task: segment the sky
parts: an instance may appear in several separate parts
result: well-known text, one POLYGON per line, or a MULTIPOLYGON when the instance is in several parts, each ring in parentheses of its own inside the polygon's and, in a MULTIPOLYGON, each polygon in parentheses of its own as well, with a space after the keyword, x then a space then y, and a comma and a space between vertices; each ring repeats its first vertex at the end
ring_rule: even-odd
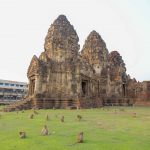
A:
POLYGON ((47 33, 48 29, 53 22, 60 14, 64 14, 66 16, 77 32, 79 39, 80 49, 82 49, 84 42, 88 35, 92 30, 96 30, 101 36, 106 43, 109 52, 116 50, 120 53, 126 65, 127 73, 133 78, 135 78, 139 81, 150 80, 150 10, 150 0, 0 0, 0 79, 13 80, 18 81, 22 81, 27 82, 27 70, 33 55, 39 56, 42 51, 44 51, 44 40, 47 33))

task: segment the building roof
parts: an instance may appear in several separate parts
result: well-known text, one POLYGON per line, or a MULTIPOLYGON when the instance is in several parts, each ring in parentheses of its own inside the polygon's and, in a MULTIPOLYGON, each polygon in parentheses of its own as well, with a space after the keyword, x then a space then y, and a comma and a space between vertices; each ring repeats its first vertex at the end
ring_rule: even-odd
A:
POLYGON ((27 82, 14 81, 10 80, 6 80, 0 79, 0 82, 3 83, 9 83, 18 84, 27 85, 27 82))

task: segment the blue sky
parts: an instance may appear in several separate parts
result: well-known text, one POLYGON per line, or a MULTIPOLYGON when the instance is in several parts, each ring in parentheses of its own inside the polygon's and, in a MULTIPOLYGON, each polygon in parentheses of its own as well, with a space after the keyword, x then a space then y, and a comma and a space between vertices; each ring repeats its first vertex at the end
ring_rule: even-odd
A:
POLYGON ((102 37, 106 44, 109 51, 117 50, 122 56, 126 64, 127 69, 127 73, 131 75, 132 79, 134 77, 138 80, 150 80, 150 68, 149 70, 150 62, 149 60, 150 56, 150 0, 52 0, 0 0, 0 52, 1 56, 0 63, 0 79, 4 79, 22 81, 28 81, 26 75, 28 66, 33 55, 36 54, 38 57, 43 50, 44 39, 51 24, 57 16, 61 14, 65 14, 69 20, 76 30, 80 40, 80 45, 81 49, 85 40, 88 35, 92 30, 96 30, 102 37))

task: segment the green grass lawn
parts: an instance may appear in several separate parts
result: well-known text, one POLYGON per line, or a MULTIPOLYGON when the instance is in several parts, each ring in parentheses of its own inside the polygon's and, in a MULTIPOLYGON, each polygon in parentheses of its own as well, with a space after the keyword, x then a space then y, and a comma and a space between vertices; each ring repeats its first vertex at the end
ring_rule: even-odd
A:
POLYGON ((20 111, 17 115, 17 112, 12 112, 6 113, 0 112, 1 115, 0 120, 0 149, 3 150, 150 150, 150 108, 146 107, 108 107, 105 109, 93 109, 71 110, 60 110, 62 109, 54 110, 38 110, 39 114, 38 115, 34 115, 34 119, 29 119, 29 115, 34 111, 30 110, 26 111, 23 113, 20 111), (84 143, 80 144, 74 144, 76 140, 77 133, 83 131, 84 133, 84 143), (51 135, 45 136, 40 135, 42 127, 47 124, 50 134, 51 135), (27 139, 19 139, 19 131, 25 131, 27 135, 27 139), (82 121, 78 121, 76 116, 79 114, 82 115, 83 119, 82 121), (63 114, 65 118, 65 123, 60 122, 60 118, 63 114), (50 120, 46 122, 46 114, 49 114, 50 120), (134 112, 136 113, 136 117, 132 117, 134 112), (115 109, 118 111, 115 113, 115 109), (124 111, 119 109, 124 109, 124 111))

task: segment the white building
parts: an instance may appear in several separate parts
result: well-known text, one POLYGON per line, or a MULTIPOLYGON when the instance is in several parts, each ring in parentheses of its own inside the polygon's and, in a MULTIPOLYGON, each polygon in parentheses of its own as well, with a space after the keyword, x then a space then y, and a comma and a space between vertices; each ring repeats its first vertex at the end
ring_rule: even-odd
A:
POLYGON ((28 88, 27 83, 23 82, 12 81, 6 80, 1 80, 0 78, 0 101, 1 103, 5 102, 3 103, 8 102, 15 102, 13 101, 21 100, 22 98, 26 96, 28 88))

